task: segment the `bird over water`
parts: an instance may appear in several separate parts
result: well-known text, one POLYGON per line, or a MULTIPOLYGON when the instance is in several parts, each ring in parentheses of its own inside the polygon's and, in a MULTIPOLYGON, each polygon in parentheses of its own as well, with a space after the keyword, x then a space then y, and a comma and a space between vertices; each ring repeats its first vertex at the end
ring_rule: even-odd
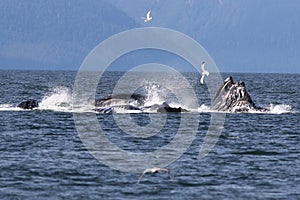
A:
POLYGON ((205 62, 202 62, 201 67, 202 71, 202 75, 200 81, 201 84, 204 84, 204 77, 209 75, 209 73, 206 69, 205 71, 204 65, 205 67, 205 62))
POLYGON ((154 173, 163 172, 167 173, 170 179, 173 180, 174 180, 173 176, 170 174, 169 170, 165 168, 153 167, 154 168, 149 168, 145 169, 139 178, 137 183, 139 183, 144 175, 147 173, 154 173))

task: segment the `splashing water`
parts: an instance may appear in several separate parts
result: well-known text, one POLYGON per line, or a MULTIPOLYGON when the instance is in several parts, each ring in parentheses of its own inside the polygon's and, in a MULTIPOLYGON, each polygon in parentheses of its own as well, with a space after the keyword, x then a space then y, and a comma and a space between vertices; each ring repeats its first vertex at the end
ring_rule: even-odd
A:
POLYGON ((53 89, 50 93, 46 94, 46 95, 39 104, 39 108, 38 109, 42 110, 46 110, 63 111, 65 112, 70 111, 71 113, 72 109, 72 105, 71 100, 72 102, 72 96, 70 91, 67 87, 63 87, 61 86, 53 89))
POLYGON ((209 106, 207 106, 204 104, 202 104, 198 109, 198 111, 199 113, 208 112, 212 111, 209 106))
POLYGON ((291 106, 286 104, 282 104, 278 105, 270 104, 269 108, 270 110, 270 112, 268 113, 275 114, 281 114, 288 113, 292 112, 292 108, 291 106))
POLYGON ((165 100, 164 101, 165 92, 161 86, 157 84, 153 83, 149 83, 144 86, 144 89, 146 93, 147 99, 145 101, 145 106, 149 106, 157 104, 162 104, 165 100))

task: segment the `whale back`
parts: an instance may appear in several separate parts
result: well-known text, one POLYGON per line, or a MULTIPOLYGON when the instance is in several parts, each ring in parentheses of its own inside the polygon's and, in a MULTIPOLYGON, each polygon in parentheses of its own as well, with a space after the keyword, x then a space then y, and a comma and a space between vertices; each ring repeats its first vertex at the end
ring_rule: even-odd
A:
POLYGON ((23 101, 16 106, 23 109, 32 109, 38 107, 38 102, 36 100, 32 99, 28 99, 28 100, 23 101))

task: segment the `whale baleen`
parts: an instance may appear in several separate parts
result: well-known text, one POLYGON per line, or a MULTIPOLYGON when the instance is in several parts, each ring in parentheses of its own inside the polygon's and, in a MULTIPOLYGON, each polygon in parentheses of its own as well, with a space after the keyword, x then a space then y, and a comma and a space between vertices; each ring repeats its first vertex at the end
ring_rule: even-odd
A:
POLYGON ((246 89, 245 83, 243 81, 239 81, 236 83, 234 83, 233 79, 230 75, 230 77, 226 78, 223 84, 218 91, 212 101, 211 109, 214 110, 220 111, 237 112, 247 112, 251 110, 258 111, 267 111, 267 109, 255 105, 250 95, 246 89))

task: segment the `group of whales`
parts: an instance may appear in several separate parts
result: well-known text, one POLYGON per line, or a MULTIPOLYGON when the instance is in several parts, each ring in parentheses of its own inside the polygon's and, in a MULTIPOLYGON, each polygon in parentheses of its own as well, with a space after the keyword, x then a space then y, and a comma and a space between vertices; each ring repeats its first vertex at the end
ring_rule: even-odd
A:
MULTIPOLYGON (((219 111, 232 112, 247 112, 251 110, 264 112, 268 110, 267 108, 263 108, 255 105, 250 95, 246 89, 244 82, 240 81, 234 83, 232 76, 225 79, 223 84, 218 91, 212 101, 211 110, 219 111)), ((115 109, 121 107, 122 109, 131 110, 145 111, 145 110, 164 113, 169 112, 187 112, 189 111, 180 107, 172 107, 167 103, 157 104, 149 106, 145 106, 145 101, 147 97, 143 95, 134 93, 135 94, 118 94, 110 95, 104 98, 98 99, 95 102, 95 111, 102 113, 114 113, 115 109)), ((17 107, 24 109, 31 109, 35 108, 39 106, 37 100, 33 99, 28 99, 18 104, 17 107)))
MULTIPOLYGON (((135 110, 143 112, 145 110, 163 113, 170 112, 187 112, 189 111, 180 107, 171 107, 168 103, 164 102, 161 104, 156 104, 149 106, 144 106, 145 101, 147 97, 143 95, 135 93, 133 94, 118 94, 110 95, 104 98, 98 99, 95 102, 95 111, 99 112, 100 113, 114 113, 115 109, 119 109, 120 108, 126 110, 131 110, 131 111, 135 110)), ((31 109, 38 108, 39 105, 37 100, 33 99, 30 99, 23 101, 16 106, 23 109, 31 109)))

